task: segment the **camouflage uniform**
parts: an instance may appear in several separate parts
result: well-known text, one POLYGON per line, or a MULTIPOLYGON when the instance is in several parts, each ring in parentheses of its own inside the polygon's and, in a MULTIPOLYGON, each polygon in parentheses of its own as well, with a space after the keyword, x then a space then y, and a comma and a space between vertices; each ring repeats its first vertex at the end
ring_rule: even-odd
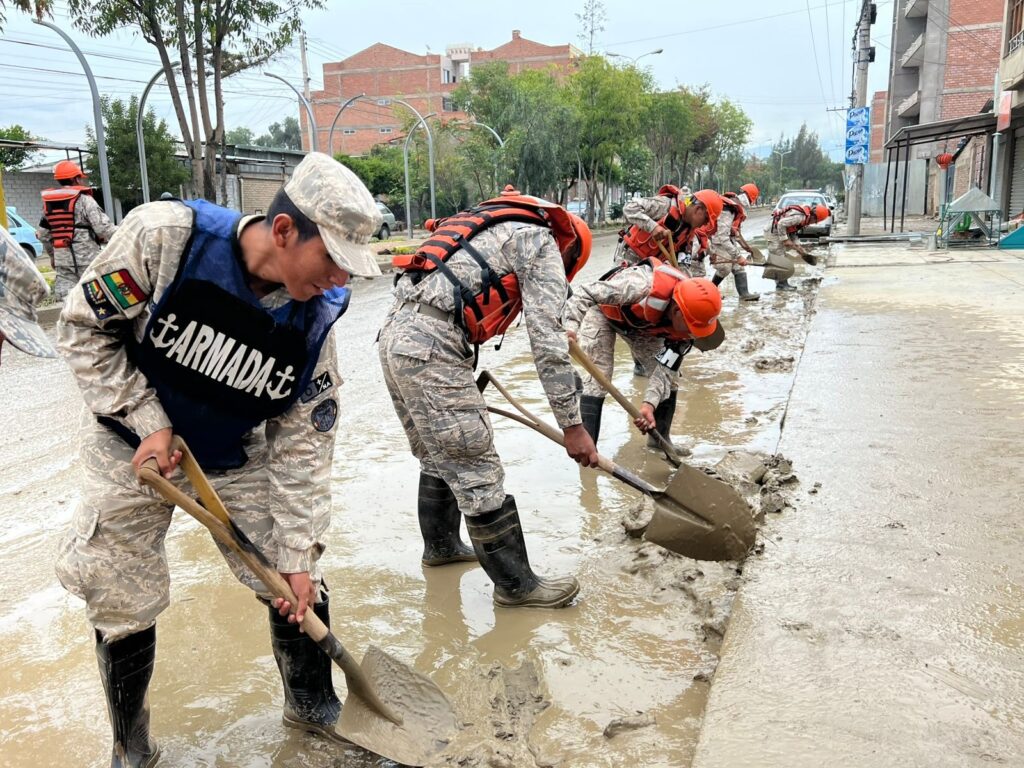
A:
MULTIPOLYGON (((726 206, 718 217, 717 229, 711 239, 711 253, 710 262, 715 267, 715 271, 719 278, 725 278, 731 273, 735 274, 744 273, 747 268, 740 261, 745 260, 747 252, 733 239, 732 228, 735 217, 730 207, 726 206)), ((750 201, 746 194, 742 192, 738 195, 738 202, 745 208, 750 207, 750 201)))
MULTIPOLYGON (((396 301, 386 319, 379 338, 379 354, 388 390, 423 474, 443 479, 450 486, 464 515, 470 518, 502 507, 505 498, 504 471, 493 443, 493 433, 483 397, 476 387, 473 370, 474 352, 454 317, 453 285, 444 275, 434 271, 415 285, 410 277, 400 277, 395 286, 396 301), (448 313, 446 320, 434 315, 448 313)), ((473 238, 472 243, 498 275, 516 272, 520 285, 524 316, 536 367, 558 425, 563 429, 581 423, 579 406, 580 380, 569 359, 561 318, 569 290, 562 258, 550 230, 530 224, 508 222, 494 225, 473 238)), ((463 251, 457 251, 446 263, 474 294, 481 290, 481 267, 463 251)))
POLYGON ((802 225, 806 217, 798 210, 794 210, 779 219, 776 229, 773 233, 770 221, 764 233, 767 239, 770 252, 774 254, 788 256, 788 252, 784 245, 787 240, 794 240, 797 235, 790 236, 785 233, 788 228, 802 225))
POLYGON ((56 275, 53 291, 57 301, 63 301, 75 286, 90 263, 97 257, 101 250, 101 243, 108 243, 117 229, 91 194, 81 193, 76 201, 74 211, 76 228, 73 236, 71 248, 54 248, 51 233, 44 216, 37 231, 37 235, 46 252, 52 259, 56 275))
MULTIPOLYGON (((634 359, 644 364, 650 374, 643 400, 656 407, 678 388, 678 375, 657 361, 656 357, 664 347, 664 338, 637 330, 624 330, 613 325, 602 312, 599 305, 629 306, 644 299, 651 291, 653 280, 653 269, 648 263, 621 270, 610 278, 576 286, 566 309, 564 322, 565 330, 577 332, 580 347, 610 379, 614 366, 614 349, 617 336, 623 338, 631 349, 634 359)), ((607 393, 589 374, 584 380, 583 391, 585 395, 602 397, 607 393)))
MULTIPOLYGON (((633 224, 649 234, 655 230, 659 222, 669 213, 672 203, 671 198, 661 195, 652 197, 631 199, 623 206, 623 216, 628 227, 633 224)), ((616 263, 632 265, 639 261, 638 255, 629 248, 624 242, 620 239, 614 257, 616 263)))
MULTIPOLYGON (((64 587, 87 602, 89 619, 108 643, 151 626, 169 601, 169 576, 164 541, 174 507, 138 484, 130 463, 135 451, 108 429, 95 422, 97 414, 116 418, 141 437, 172 425, 147 379, 129 360, 118 335, 131 333, 140 340, 157 302, 174 280, 191 234, 192 213, 180 203, 157 202, 133 210, 104 251, 84 272, 81 289, 71 291, 58 326, 58 343, 78 381, 88 407, 79 436, 80 459, 85 473, 85 489, 57 555, 57 574, 64 587), (90 282, 126 269, 148 298, 127 308, 109 301, 117 312, 99 320, 87 292, 90 282)), ((239 469, 209 474, 237 523, 278 570, 288 573, 308 571, 315 583, 319 581, 318 563, 330 514, 329 476, 335 436, 335 419, 317 419, 328 399, 335 402, 325 410, 337 414, 336 388, 340 383, 333 340, 330 335, 322 348, 312 381, 330 383, 329 387, 311 389, 288 410, 251 431, 244 440, 248 461, 239 469)), ((266 589, 231 556, 226 558, 240 581, 267 598, 266 589)), ((285 304, 290 298, 282 287, 260 300, 267 310, 285 304)), ((261 218, 247 216, 239 224, 238 233, 261 218)), ((177 472, 175 482, 184 482, 177 472)))

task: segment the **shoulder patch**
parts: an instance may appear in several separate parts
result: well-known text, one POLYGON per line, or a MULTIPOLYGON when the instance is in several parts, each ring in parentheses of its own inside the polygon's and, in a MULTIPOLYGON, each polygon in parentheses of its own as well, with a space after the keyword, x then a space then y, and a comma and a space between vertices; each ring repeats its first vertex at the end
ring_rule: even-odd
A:
POLYGON ((338 410, 336 399, 332 398, 323 401, 314 408, 311 414, 311 421, 315 429, 319 432, 327 432, 332 429, 336 421, 338 410))
POLYGON ((127 269, 123 269, 103 275, 102 280, 104 286, 112 297, 124 311, 147 299, 147 295, 140 288, 127 269))
POLYGON ((82 288, 87 302, 98 320, 105 320, 119 313, 111 302, 102 288, 99 280, 97 279, 82 284, 82 288))
POLYGON ((325 372, 318 376, 312 379, 300 398, 300 403, 307 403, 315 398, 331 389, 334 385, 329 372, 325 372))

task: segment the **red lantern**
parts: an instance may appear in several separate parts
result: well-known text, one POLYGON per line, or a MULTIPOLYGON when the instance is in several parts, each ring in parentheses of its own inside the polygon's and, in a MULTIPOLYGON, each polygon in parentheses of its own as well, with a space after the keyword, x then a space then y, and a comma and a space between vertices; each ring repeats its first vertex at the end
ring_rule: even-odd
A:
POLYGON ((949 153, 944 153, 936 156, 936 161, 940 168, 944 170, 953 162, 953 155, 949 153))

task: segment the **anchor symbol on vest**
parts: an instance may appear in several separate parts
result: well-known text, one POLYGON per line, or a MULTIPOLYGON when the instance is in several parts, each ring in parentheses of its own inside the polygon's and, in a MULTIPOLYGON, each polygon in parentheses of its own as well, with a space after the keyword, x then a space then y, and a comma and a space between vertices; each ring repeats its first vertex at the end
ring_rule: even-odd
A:
POLYGON ((174 322, 176 315, 172 313, 165 319, 161 318, 157 319, 156 323, 162 326, 157 336, 152 331, 149 336, 155 348, 160 349, 168 347, 175 343, 175 337, 165 341, 168 331, 174 332, 180 329, 174 322))
POLYGON ((293 370, 293 366, 289 365, 283 372, 279 371, 274 374, 277 376, 277 382, 274 387, 268 387, 265 392, 269 397, 275 400, 283 398, 290 394, 292 389, 290 386, 286 391, 282 391, 282 387, 289 381, 294 381, 295 377, 290 374, 293 370))

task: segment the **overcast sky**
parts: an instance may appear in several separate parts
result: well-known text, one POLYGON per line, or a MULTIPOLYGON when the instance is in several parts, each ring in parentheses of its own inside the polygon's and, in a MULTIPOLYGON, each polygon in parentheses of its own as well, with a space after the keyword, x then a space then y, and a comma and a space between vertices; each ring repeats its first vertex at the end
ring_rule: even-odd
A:
MULTIPOLYGON (((851 40, 860 0, 738 0, 697 3, 687 0, 606 0, 607 19, 594 50, 636 57, 662 47, 663 54, 644 57, 639 64, 650 66, 660 87, 709 84, 714 93, 739 103, 754 122, 749 149, 764 155, 779 133, 794 134, 803 121, 820 134, 824 148, 839 160, 844 118, 826 107, 847 107, 851 86, 851 40)), ((520 0, 510 3, 448 2, 441 6, 406 1, 326 0, 327 8, 303 14, 309 37, 310 72, 314 89, 321 87, 322 63, 339 60, 379 41, 417 53, 442 52, 448 44, 468 42, 489 50, 509 40, 513 29, 520 29, 524 37, 548 44, 572 43, 585 49, 576 15, 583 1, 520 0)), ((0 124, 20 123, 36 135, 61 143, 85 143, 85 123, 92 120, 89 92, 77 61, 56 34, 8 8, 8 20, 0 45, 0 93, 4 102, 0 124)), ((154 50, 129 31, 93 40, 72 29, 63 0, 57 1, 54 22, 66 28, 89 56, 101 92, 124 98, 139 93, 159 66, 154 50)), ((286 86, 254 72, 226 81, 228 127, 247 126, 259 133, 271 123, 297 113, 298 107, 286 86)), ((893 1, 878 2, 878 21, 871 31, 878 58, 869 70, 869 94, 886 87, 893 1)), ((296 46, 265 68, 300 85, 302 75, 296 46)), ((148 103, 178 131, 165 88, 156 87, 148 103)))

